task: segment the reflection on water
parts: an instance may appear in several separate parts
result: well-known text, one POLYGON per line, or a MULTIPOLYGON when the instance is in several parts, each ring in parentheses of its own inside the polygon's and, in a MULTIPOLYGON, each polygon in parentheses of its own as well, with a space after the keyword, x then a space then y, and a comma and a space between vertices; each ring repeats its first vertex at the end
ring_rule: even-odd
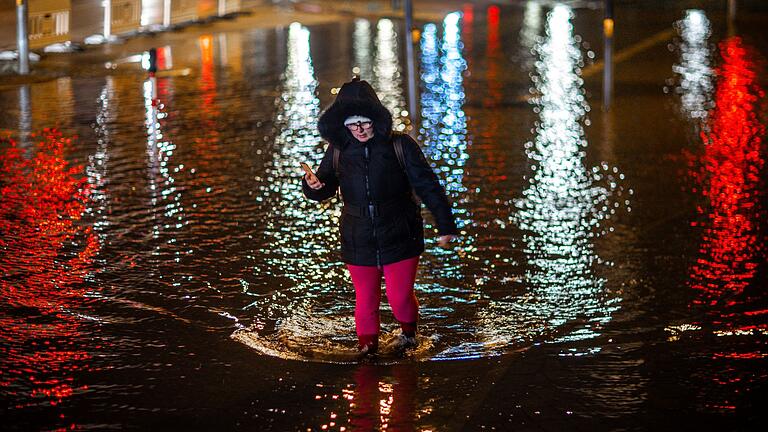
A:
POLYGON ((403 90, 402 71, 399 62, 399 55, 398 38, 393 21, 389 19, 381 19, 377 22, 375 39, 372 38, 372 27, 370 21, 363 19, 356 19, 354 24, 353 43, 353 53, 354 65, 353 72, 371 83, 384 106, 393 114, 393 129, 403 132, 409 122, 403 90), (371 47, 373 42, 373 51, 371 47))
POLYGON ((714 108, 709 112, 703 140, 703 152, 693 160, 691 171, 695 192, 701 194, 703 202, 698 208, 700 217, 692 223, 701 238, 696 258, 689 270, 689 286, 695 291, 692 308, 700 317, 691 323, 668 326, 671 341, 703 339, 702 348, 704 358, 711 359, 706 367, 694 373, 695 378, 706 382, 696 394, 699 403, 708 409, 728 411, 751 404, 741 400, 748 396, 751 386, 764 380, 763 363, 768 354, 765 344, 744 344, 759 335, 768 335, 768 325, 765 321, 767 311, 759 299, 763 287, 756 285, 759 268, 766 263, 764 235, 766 215, 764 183, 765 149, 763 140, 765 129, 759 120, 759 100, 765 95, 757 80, 759 69, 750 56, 750 48, 737 37, 732 37, 718 45, 722 61, 716 70, 717 80, 714 97, 714 108), (734 367, 733 361, 739 362, 739 367, 734 367), (708 337, 709 332, 718 338, 708 337))
MULTIPOLYGON (((395 365, 388 369, 373 365, 361 365, 353 373, 353 381, 339 391, 326 389, 323 384, 318 384, 315 400, 322 402, 330 412, 324 422, 318 426, 320 430, 358 431, 391 430, 399 431, 416 430, 418 419, 431 411, 430 405, 422 406, 417 410, 417 391, 419 387, 418 371, 411 365, 395 365)), ((418 430, 432 430, 422 428, 418 430)))
POLYGON ((713 89, 709 39, 711 32, 711 27, 704 11, 695 9, 686 11, 684 18, 676 23, 677 30, 681 38, 678 48, 680 53, 680 62, 673 66, 673 71, 679 75, 679 85, 676 90, 681 98, 681 110, 686 117, 696 121, 706 121, 707 113, 712 106, 711 94, 713 89))
POLYGON ((97 238, 81 218, 86 210, 89 187, 80 167, 70 166, 64 158, 64 150, 71 142, 56 131, 47 131, 38 139, 30 159, 14 143, 4 138, 1 142, 0 165, 2 192, 0 199, 0 269, 0 323, 3 330, 0 336, 0 385, 3 393, 15 395, 17 400, 32 405, 57 404, 74 393, 86 389, 75 381, 75 373, 86 368, 97 345, 88 347, 81 331, 85 321, 92 318, 87 315, 89 290, 85 280, 92 274, 91 264, 100 248, 97 238))
POLYGON ((526 68, 533 67, 534 62, 532 54, 535 47, 539 40, 540 34, 540 30, 542 26, 542 6, 538 0, 528 0, 525 5, 522 28, 520 32, 520 42, 521 56, 524 60, 524 64, 526 68))
POLYGON ((536 125, 535 141, 526 144, 526 154, 530 160, 532 173, 522 198, 515 203, 518 210, 515 219, 523 234, 528 265, 525 278, 530 290, 527 301, 518 305, 532 319, 531 328, 556 328, 576 319, 582 320, 582 325, 567 334, 566 339, 593 338, 617 309, 620 298, 606 290, 606 279, 595 273, 595 266, 602 263, 595 251, 593 242, 597 235, 614 229, 610 227, 599 230, 624 202, 619 202, 623 193, 619 183, 624 175, 607 167, 587 169, 583 161, 587 145, 582 124, 589 108, 584 95, 583 82, 578 73, 582 58, 572 31, 573 12, 566 6, 557 5, 548 16, 545 39, 536 49, 540 59, 536 64, 537 75, 534 81, 540 96, 534 103, 540 118, 536 125))
POLYGON ((99 97, 100 109, 94 127, 97 139, 97 144, 95 152, 89 156, 86 172, 90 189, 90 201, 86 212, 94 219, 93 226, 95 231, 103 242, 110 225, 109 217, 109 204, 110 200, 109 183, 109 143, 111 142, 110 131, 105 125, 114 120, 110 104, 114 97, 114 81, 112 77, 107 77, 105 85, 99 97))
POLYGON ((310 54, 310 31, 296 22, 288 30, 288 56, 283 78, 282 93, 278 101, 275 129, 278 133, 268 150, 274 155, 268 165, 263 178, 258 178, 260 195, 256 198, 270 209, 262 221, 264 238, 261 243, 269 246, 256 252, 254 273, 272 277, 273 289, 265 294, 250 293, 254 298, 245 310, 255 316, 256 323, 251 329, 254 333, 241 332, 235 335, 258 337, 262 330, 266 331, 267 342, 275 344, 272 349, 292 351, 299 347, 317 347, 316 340, 321 340, 320 344, 343 340, 352 346, 353 300, 344 292, 346 277, 342 266, 336 262, 335 252, 339 208, 327 204, 319 205, 304 199, 299 180, 299 162, 306 161, 314 166, 318 165, 324 150, 317 128, 320 106, 316 93, 317 84, 310 54))
POLYGON ((426 157, 435 164, 449 197, 455 206, 459 203, 456 210, 459 228, 466 224, 466 209, 459 204, 466 189, 463 184, 464 168, 468 159, 466 134, 467 130, 466 119, 463 107, 465 100, 463 81, 463 73, 466 68, 466 62, 463 57, 459 24, 461 17, 461 13, 455 12, 447 15, 443 21, 443 34, 442 41, 438 41, 437 26, 430 23, 424 27, 421 44, 422 54, 422 81, 421 112, 422 124, 420 136, 426 157))
MULTIPOLYGON (((148 162, 147 166, 149 185, 149 207, 151 211, 153 223, 152 232, 153 238, 157 239, 162 237, 167 245, 175 243, 176 239, 174 233, 180 230, 188 223, 185 219, 182 198, 182 191, 176 184, 175 174, 184 167, 181 165, 173 166, 172 159, 177 146, 163 130, 161 120, 166 119, 163 102, 168 98, 167 80, 162 79, 158 82, 153 76, 144 81, 143 88, 148 162)), ((160 254, 163 246, 159 244, 155 246, 155 255, 160 254)), ((179 260, 179 256, 174 259, 179 260)))
POLYGON ((371 41, 371 22, 365 19, 357 18, 354 23, 353 44, 353 53, 354 65, 353 72, 357 73, 362 79, 371 81, 374 74, 374 70, 372 62, 371 41))
POLYGON ((763 209, 759 200, 760 177, 764 164, 762 141, 764 129, 757 117, 756 109, 757 98, 763 93, 756 83, 756 70, 739 38, 731 38, 720 45, 723 62, 718 68, 718 82, 715 94, 715 107, 708 122, 708 131, 704 137, 704 153, 701 158, 701 171, 692 173, 698 185, 697 189, 706 199, 707 205, 699 208, 706 220, 694 224, 701 228, 702 242, 700 249, 701 257, 691 269, 691 286, 700 292, 702 304, 724 307, 732 305, 733 297, 742 293, 753 278, 765 244, 759 238, 759 226, 763 209))
MULTIPOLYGON (((431 22, 424 26, 421 38, 421 125, 418 138, 425 154, 443 184, 451 202, 460 233, 470 224, 470 209, 468 205, 465 181, 465 168, 469 159, 468 148, 467 123, 464 107, 466 96, 464 92, 464 72, 467 67, 462 40, 462 14, 454 11, 443 19, 441 28, 431 22)), ((434 263, 427 264, 431 274, 423 278, 426 283, 417 285, 417 290, 424 293, 421 311, 425 329, 434 324, 439 327, 431 330, 447 343, 435 358, 458 358, 479 356, 483 349, 482 344, 475 341, 474 315, 477 307, 477 300, 483 294, 473 289, 474 279, 464 274, 467 266, 474 258, 474 237, 468 236, 462 239, 462 252, 458 254, 434 248, 429 251, 434 257, 434 263), (466 323, 452 322, 451 317, 462 316, 466 323)), ((433 232, 428 225, 426 233, 433 232)), ((428 234, 427 239, 428 244, 432 236, 428 234)))
POLYGON ((31 132, 32 113, 30 89, 29 85, 19 86, 18 103, 20 113, 19 114, 19 132, 21 145, 26 148, 29 144, 29 136, 31 132))
MULTIPOLYGON (((420 283, 423 329, 428 338, 413 359, 455 359, 501 354, 580 319, 578 329, 564 331, 572 339, 590 337, 607 321, 618 300, 607 293, 606 280, 593 272, 600 260, 592 243, 599 229, 621 207, 627 205, 619 171, 606 165, 590 171, 583 167, 585 141, 581 123, 588 109, 577 72, 582 57, 570 29, 571 9, 555 8, 548 20, 548 36, 537 49, 540 59, 536 85, 542 96, 535 107, 541 117, 535 142, 526 151, 535 171, 524 197, 516 202, 518 213, 511 218, 522 230, 530 265, 523 285, 528 287, 527 293, 514 290, 483 289, 484 282, 498 275, 466 276, 488 247, 477 245, 473 237, 464 240, 459 254, 436 250, 430 252, 440 258, 420 283)), ((322 150, 315 127, 319 109, 309 45, 309 30, 295 23, 288 33, 288 58, 275 126, 277 132, 264 178, 258 178, 261 200, 272 210, 262 220, 264 241, 271 249, 255 251, 255 273, 269 276, 275 286, 265 294, 245 289, 252 300, 246 309, 254 324, 235 332, 234 337, 264 353, 290 358, 335 358, 343 362, 352 343, 352 294, 344 270, 334 259, 338 210, 333 204, 316 205, 303 199, 296 177, 298 160, 319 161, 322 150)), ((474 205, 468 198, 466 169, 471 153, 468 141, 463 74, 467 67, 461 39, 461 13, 447 14, 441 28, 431 23, 425 25, 421 40, 422 80, 422 126, 419 133, 426 154, 441 177, 454 205, 461 227, 470 225, 474 205)), ((354 29, 357 66, 361 72, 371 67, 362 60, 371 40, 376 44, 372 72, 383 99, 395 110, 404 102, 397 58, 382 55, 394 45, 392 22, 380 20, 375 38, 369 37, 370 26, 358 21, 354 29)), ((498 102, 501 92, 500 8, 491 5, 487 11, 490 64, 488 71, 489 103, 498 102)), ((491 274, 496 265, 483 257, 491 274)), ((478 195, 478 205, 488 206, 478 195)), ((473 195, 483 189, 475 186, 473 195)))
POLYGON ((382 103, 393 115, 393 129, 399 131, 404 131, 407 124, 407 114, 404 97, 402 92, 403 84, 401 69, 399 65, 399 49, 397 44, 398 36, 395 31, 393 22, 388 19, 380 19, 377 25, 376 49, 375 54, 374 79, 372 83, 382 103))

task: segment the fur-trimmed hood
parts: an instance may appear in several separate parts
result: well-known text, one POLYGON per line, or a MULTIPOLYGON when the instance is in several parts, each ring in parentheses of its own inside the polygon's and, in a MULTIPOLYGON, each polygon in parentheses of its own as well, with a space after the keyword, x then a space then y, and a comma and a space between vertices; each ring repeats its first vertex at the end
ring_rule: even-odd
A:
POLYGON ((369 83, 356 77, 351 81, 343 84, 337 95, 335 100, 321 115, 318 122, 318 128, 322 137, 333 145, 343 148, 352 136, 343 123, 347 117, 355 115, 365 116, 373 120, 375 135, 386 139, 392 134, 392 115, 382 103, 369 83))

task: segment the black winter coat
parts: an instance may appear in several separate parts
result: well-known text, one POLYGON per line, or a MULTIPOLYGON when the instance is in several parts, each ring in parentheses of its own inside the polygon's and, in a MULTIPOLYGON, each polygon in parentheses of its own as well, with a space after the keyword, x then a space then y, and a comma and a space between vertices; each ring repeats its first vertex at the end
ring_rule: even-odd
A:
POLYGON ((412 189, 434 216, 440 235, 457 234, 455 222, 445 192, 416 142, 407 135, 391 133, 391 115, 379 101, 369 84, 364 81, 353 81, 342 86, 335 102, 321 116, 319 126, 322 135, 330 144, 316 173, 324 187, 317 190, 312 189, 302 180, 304 194, 310 199, 321 201, 334 196, 339 188, 344 202, 340 227, 342 260, 349 265, 380 266, 417 256, 424 251, 423 222, 419 205, 412 200, 412 189), (374 120, 375 136, 364 144, 356 140, 342 123, 350 115, 363 115, 374 120), (398 137, 402 140, 405 168, 400 165, 392 143, 398 137), (340 148, 338 175, 333 165, 334 145, 340 148))

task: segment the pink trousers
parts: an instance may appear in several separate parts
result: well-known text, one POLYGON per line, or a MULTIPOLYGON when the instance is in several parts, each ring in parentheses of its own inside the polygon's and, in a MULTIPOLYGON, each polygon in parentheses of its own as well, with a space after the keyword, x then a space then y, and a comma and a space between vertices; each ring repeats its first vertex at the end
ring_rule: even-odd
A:
POLYGON ((386 295, 395 317, 400 323, 404 333, 414 333, 418 316, 418 303, 414 291, 414 283, 418 265, 419 256, 404 260, 386 265, 381 269, 375 266, 359 266, 347 264, 355 289, 356 297, 355 317, 356 329, 361 347, 371 343, 375 344, 378 338, 380 322, 379 315, 379 310, 381 298, 381 275, 385 277, 386 295))

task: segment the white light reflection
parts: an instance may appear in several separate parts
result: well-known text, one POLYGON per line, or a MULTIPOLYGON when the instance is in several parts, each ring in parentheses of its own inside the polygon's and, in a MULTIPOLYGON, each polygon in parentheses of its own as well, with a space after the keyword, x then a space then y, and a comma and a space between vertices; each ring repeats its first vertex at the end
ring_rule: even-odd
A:
POLYGON ((522 28, 520 32, 520 46, 522 51, 522 57, 526 67, 533 67, 533 50, 537 43, 540 37, 540 32, 542 24, 542 6, 538 0, 529 0, 525 5, 522 28))
POLYGON ((88 157, 88 164, 85 171, 91 189, 89 199, 89 204, 86 211, 94 218, 93 227, 101 243, 104 244, 105 232, 109 226, 109 179, 108 172, 109 154, 108 150, 111 139, 108 124, 114 120, 111 104, 114 98, 115 91, 114 80, 113 76, 107 76, 105 85, 99 97, 99 112, 96 118, 94 130, 97 137, 97 144, 96 151, 88 157))
MULTIPOLYGON (((171 161, 176 145, 165 137, 162 131, 160 120, 166 116, 159 98, 158 82, 155 77, 150 77, 143 84, 143 89, 145 112, 145 123, 147 138, 148 172, 150 200, 150 206, 153 210, 154 224, 152 230, 152 237, 157 239, 164 230, 172 232, 181 228, 189 222, 184 219, 184 209, 182 205, 182 195, 181 190, 177 189, 172 173, 179 171, 180 166, 172 167, 171 161)), ((167 241, 169 244, 176 241, 172 235, 167 241)), ((155 254, 160 253, 156 249, 155 254)))
POLYGON ((590 172, 583 164, 586 145, 582 123, 589 107, 585 99, 582 80, 578 73, 582 57, 572 31, 572 10, 557 4, 548 16, 546 38, 537 50, 540 59, 536 64, 537 76, 533 79, 541 98, 535 101, 539 115, 534 143, 526 143, 526 153, 531 162, 532 176, 522 198, 515 202, 518 209, 515 219, 523 234, 529 267, 525 277, 531 291, 515 308, 526 315, 532 326, 557 331, 560 340, 576 340, 590 338, 599 334, 599 327, 610 320, 611 315, 618 307, 619 298, 610 296, 606 291, 606 280, 593 273, 593 267, 601 261, 594 251, 593 240, 601 223, 616 212, 612 196, 622 194, 608 167, 603 163, 603 174, 596 168, 590 172), (575 326, 564 331, 554 329, 575 322, 575 326), (602 179, 609 183, 609 187, 600 186, 597 182, 602 179))
POLYGON ((713 107, 712 95, 713 89, 713 71, 711 65, 711 51, 709 41, 711 30, 710 22, 702 10, 687 10, 684 18, 676 23, 676 27, 681 37, 679 46, 680 58, 679 63, 673 66, 673 71, 679 75, 679 85, 676 91, 681 97, 681 111, 689 119, 703 122, 706 120, 708 111, 713 107))
POLYGON ((264 228, 265 243, 270 245, 269 250, 257 251, 263 258, 257 262, 254 270, 258 275, 273 277, 273 284, 280 284, 280 289, 272 290, 266 295, 251 293, 255 299, 246 309, 255 315, 256 320, 271 323, 267 325, 260 324, 236 332, 233 337, 260 351, 288 358, 295 356, 297 351, 328 348, 326 344, 340 335, 349 338, 345 343, 352 346, 353 331, 353 300, 340 295, 339 281, 346 281, 344 270, 331 255, 337 248, 339 209, 328 210, 305 198, 301 190, 299 162, 305 161, 317 168, 324 151, 317 127, 321 104, 316 94, 317 86, 310 54, 310 30, 295 22, 288 29, 287 65, 284 73, 282 94, 277 100, 274 147, 268 150, 275 156, 267 165, 264 182, 260 187, 260 199, 269 210, 261 224, 264 228))
POLYGON ((353 41, 354 71, 364 80, 371 80, 374 74, 373 66, 371 60, 372 56, 371 49, 371 25, 369 21, 364 19, 359 18, 355 20, 354 27, 353 41))
POLYGON ((374 77, 373 85, 382 103, 393 114, 393 130, 404 131, 406 127, 404 112, 406 108, 402 90, 402 77, 398 59, 397 35, 392 21, 388 19, 380 19, 377 25, 374 77))
POLYGON ((299 267, 315 263, 315 258, 306 255, 328 247, 321 247, 313 233, 327 216, 318 213, 316 206, 305 199, 297 179, 300 175, 298 170, 299 162, 305 161, 316 167, 322 156, 321 150, 318 146, 322 140, 316 128, 320 110, 319 101, 316 95, 317 84, 310 56, 310 31, 297 23, 292 23, 288 32, 287 64, 283 76, 284 82, 275 127, 279 133, 275 138, 274 158, 267 168, 267 183, 263 185, 265 200, 273 203, 274 212, 267 225, 266 236, 274 236, 275 265, 282 265, 293 259, 300 259, 301 263, 296 263, 295 273, 283 268, 284 273, 296 275, 296 283, 306 282, 297 276, 303 273, 299 267))

